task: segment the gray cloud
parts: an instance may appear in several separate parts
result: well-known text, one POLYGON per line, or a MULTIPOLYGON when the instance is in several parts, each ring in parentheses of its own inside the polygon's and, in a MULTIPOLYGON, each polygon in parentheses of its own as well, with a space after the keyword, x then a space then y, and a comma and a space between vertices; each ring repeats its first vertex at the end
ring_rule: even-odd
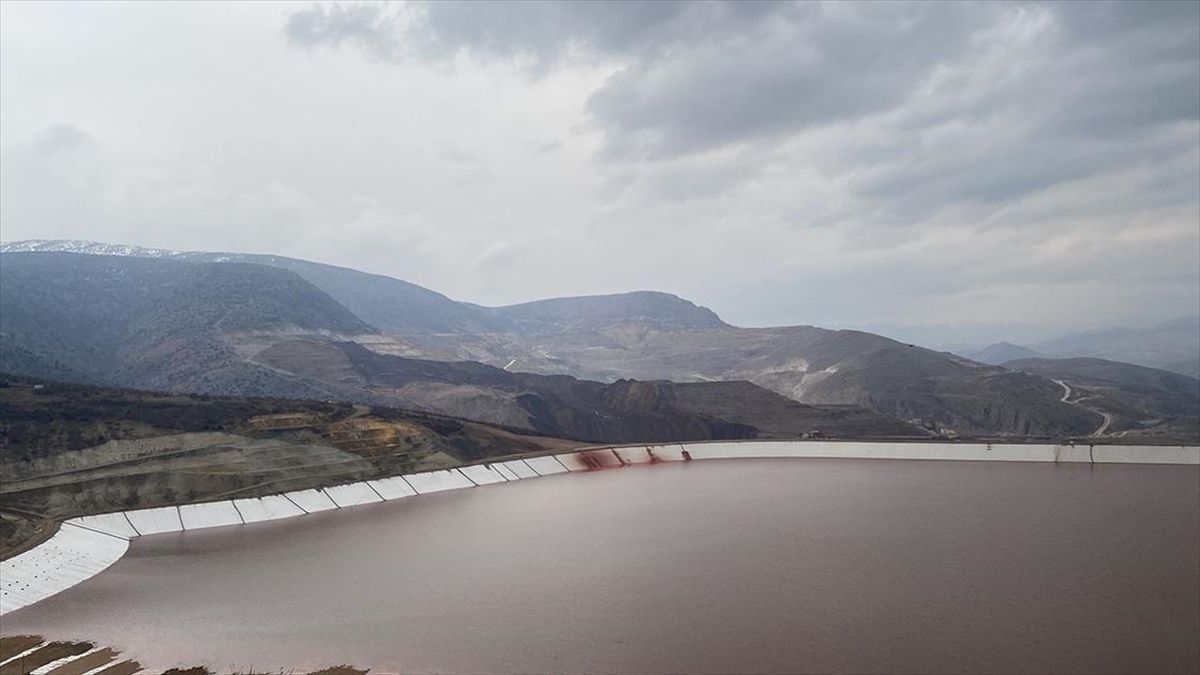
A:
POLYGON ((95 141, 90 134, 70 124, 50 124, 32 140, 32 149, 39 154, 52 155, 71 152, 87 146, 95 141))
POLYGON ((385 5, 353 3, 349 4, 332 3, 324 5, 318 4, 289 14, 285 26, 285 32, 291 45, 308 49, 323 47, 341 47, 348 44, 354 45, 377 57, 396 57, 396 17, 387 11, 385 5))

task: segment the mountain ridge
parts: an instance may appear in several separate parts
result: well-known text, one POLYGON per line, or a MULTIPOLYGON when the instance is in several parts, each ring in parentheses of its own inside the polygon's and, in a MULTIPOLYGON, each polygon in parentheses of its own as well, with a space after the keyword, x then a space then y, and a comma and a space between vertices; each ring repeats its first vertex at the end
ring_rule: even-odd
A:
MULTIPOLYGON (((983 364, 859 331, 834 331, 808 326, 745 329, 727 325, 713 311, 674 295, 650 291, 613 295, 550 299, 496 308, 459 303, 433 291, 388 277, 278 256, 216 253, 186 253, 149 249, 158 264, 246 265, 279 269, 328 298, 372 331, 349 339, 377 353, 444 362, 477 361, 499 369, 547 376, 566 375, 607 384, 625 380, 668 380, 684 383, 745 380, 807 405, 856 405, 942 433, 1058 437, 1086 435, 1098 425, 1098 414, 1061 401, 1061 389, 1049 378, 983 364), (360 311, 352 311, 339 297, 353 301, 360 311)), ((299 328, 290 335, 277 331, 261 335, 223 333, 212 347, 235 352, 242 368, 278 384, 299 387, 305 397, 324 395, 362 401, 379 401, 369 383, 348 384, 342 377, 354 378, 336 358, 315 369, 297 361, 306 353, 298 349, 282 362, 272 347, 297 337, 337 341, 336 330, 307 336, 299 328)), ((391 392, 389 396, 414 395, 397 401, 420 408, 461 410, 473 400, 487 410, 496 397, 495 390, 440 383, 391 392)), ((12 249, 66 247, 129 251, 138 258, 137 248, 79 242, 42 242, 6 244, 9 256, 50 255, 12 249)), ((185 386, 203 385, 206 368, 194 368, 185 386)), ((61 288, 68 303, 74 292, 61 288)), ((52 368, 53 357, 38 367, 52 368)))

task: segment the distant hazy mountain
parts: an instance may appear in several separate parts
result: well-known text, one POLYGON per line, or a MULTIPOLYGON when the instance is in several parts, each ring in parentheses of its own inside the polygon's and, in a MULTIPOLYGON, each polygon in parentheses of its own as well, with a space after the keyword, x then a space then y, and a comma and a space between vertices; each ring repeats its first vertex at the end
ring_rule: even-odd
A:
MULTIPOLYGON (((162 265, 284 267, 301 297, 310 297, 313 286, 379 331, 348 337, 342 328, 282 327, 247 337, 246 330, 230 331, 228 321, 192 322, 195 334, 213 336, 213 350, 242 360, 242 368, 297 384, 307 392, 288 392, 293 396, 313 395, 388 404, 400 403, 469 416, 471 391, 482 414, 494 415, 498 386, 463 382, 389 387, 384 402, 380 400, 379 383, 337 366, 337 360, 317 360, 318 370, 302 367, 302 358, 268 363, 269 349, 289 338, 328 338, 337 333, 378 353, 443 360, 476 360, 507 371, 567 376, 612 383, 621 379, 672 380, 677 382, 749 381, 793 400, 813 405, 858 406, 899 419, 960 434, 1061 436, 1087 435, 1100 424, 1099 414, 1061 401, 1061 387, 1047 378, 978 363, 857 331, 830 331, 814 327, 740 329, 723 323, 712 311, 666 293, 647 292, 546 300, 495 309, 455 302, 435 292, 391 278, 276 256, 151 251, 78 242, 19 242, 5 246, 9 250, 58 247, 150 257, 162 265)), ((99 348, 106 359, 115 344, 135 366, 140 360, 150 360, 162 350, 148 350, 136 333, 98 333, 84 345, 68 346, 67 354, 99 348)), ((42 359, 40 369, 58 364, 77 370, 90 361, 73 356, 60 358, 62 351, 52 346, 41 349, 34 340, 13 342, 42 359)), ((70 284, 29 303, 73 307, 81 296, 70 284)), ((186 303, 187 292, 163 306, 156 324, 175 312, 184 318, 195 313, 186 303)), ((199 378, 212 370, 201 366, 193 377, 175 378, 191 388, 207 382, 199 378)), ((203 351, 188 349, 182 361, 191 362, 203 351)), ((159 364, 169 374, 184 368, 170 363, 159 364)), ((221 298, 197 295, 218 308, 221 298)), ((48 253, 9 253, 6 256, 36 256, 48 253)), ((148 379, 160 371, 152 369, 139 372, 148 379)), ((212 321, 216 315, 206 309, 202 316, 212 321)), ((118 373, 132 373, 123 361, 118 373)))
POLYGON ((490 311, 508 321, 514 331, 529 334, 589 333, 623 325, 637 325, 658 330, 688 330, 729 327, 714 312, 671 294, 647 291, 624 294, 558 298, 538 301, 496 308, 490 311))
POLYGON ((1009 368, 1039 375, 1063 382, 1070 389, 1069 400, 1081 406, 1109 415, 1111 420, 1106 432, 1111 436, 1131 433, 1174 436, 1200 428, 1200 380, 1163 370, 1094 358, 1073 358, 1069 359, 1028 359, 1012 361, 1004 365, 1009 368))
POLYGON ((1189 316, 1147 328, 1123 328, 1074 334, 1032 345, 1032 349, 1044 355, 1057 358, 1080 357, 1093 357, 1163 369, 1200 378, 1200 316, 1189 316))
POLYGON ((1042 355, 1031 349, 1006 342, 999 342, 978 350, 968 350, 954 351, 959 355, 972 360, 992 365, 1000 365, 1012 360, 1038 358, 1042 355))
MULTIPOLYGON (((298 384, 247 360, 226 340, 226 336, 274 333, 355 336, 377 332, 320 290, 289 271, 254 265, 189 263, 175 260, 55 253, 0 253, 0 333, 4 345, 2 366, 7 372, 54 377, 71 375, 74 380, 155 389, 250 395, 293 395, 298 384)), ((316 389, 299 393, 317 395, 316 389)))
POLYGON ((327 293, 363 320, 385 332, 402 336, 452 332, 490 332, 510 329, 509 324, 496 314, 468 304, 454 301, 441 294, 408 282, 380 275, 370 274, 347 268, 270 255, 218 253, 181 253, 178 257, 189 261, 253 263, 290 270, 327 293))
POLYGON ((209 252, 184 252, 73 240, 28 240, 0 244, 0 252, 60 251, 98 255, 118 255, 134 257, 167 258, 197 262, 232 262, 251 263, 290 270, 327 293, 365 322, 386 332, 399 335, 452 332, 485 332, 509 329, 509 325, 494 312, 463 303, 456 302, 436 292, 405 281, 346 268, 273 255, 209 252))

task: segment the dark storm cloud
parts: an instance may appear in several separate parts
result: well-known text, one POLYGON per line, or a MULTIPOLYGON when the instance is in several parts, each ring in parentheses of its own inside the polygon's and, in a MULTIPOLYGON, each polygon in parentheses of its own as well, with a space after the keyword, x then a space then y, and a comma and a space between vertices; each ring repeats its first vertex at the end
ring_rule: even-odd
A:
MULTIPOLYGON (((658 162, 746 144, 772 144, 821 127, 874 119, 873 128, 847 135, 836 156, 810 160, 827 174, 852 176, 852 188, 862 199, 891 201, 887 209, 900 219, 922 217, 954 201, 1000 202, 1104 169, 1147 160, 1178 149, 1178 139, 1162 134, 1162 126, 1200 119, 1200 2, 1016 4, 986 3, 929 3, 433 2, 405 12, 379 5, 318 5, 292 15, 286 28, 291 41, 308 47, 357 43, 373 54, 396 53, 402 44, 410 56, 440 59, 465 51, 482 58, 517 58, 537 73, 561 62, 567 52, 611 59, 622 65, 589 96, 585 109, 588 124, 602 136, 599 158, 609 162, 658 162)), ((665 198, 718 194, 754 176, 743 160, 738 167, 705 169, 707 175, 728 178, 683 191, 689 168, 648 166, 645 187, 665 198)))
POLYGON ((804 5, 784 7, 765 20, 732 32, 715 23, 710 39, 681 48, 673 58, 640 61, 612 76, 589 100, 587 109, 608 140, 607 155, 616 158, 667 158, 800 131, 810 127, 878 112, 899 104, 935 64, 955 58, 965 47, 971 30, 986 25, 995 10, 986 6, 883 3, 875 5, 804 5))
MULTIPOLYGON (((862 197, 882 202, 901 220, 918 220, 945 204, 963 201, 990 203, 1007 201, 1053 185, 1141 165, 1160 164, 1196 151, 1195 122, 1200 119, 1200 3, 1133 3, 1111 4, 1068 3, 1041 8, 1045 25, 1037 26, 1039 17, 1031 17, 1025 35, 992 42, 998 61, 952 71, 940 93, 922 104, 901 108, 879 128, 880 134, 900 141, 855 152, 852 145, 838 161, 858 165, 853 187, 862 197), (982 68, 985 86, 972 90, 970 79, 979 77, 982 68), (1009 45, 1022 40, 1018 50, 1009 45)), ((1195 185, 1196 171, 1184 169, 1183 180, 1195 185)), ((1173 200, 1178 194, 1172 190, 1164 195, 1173 200)))

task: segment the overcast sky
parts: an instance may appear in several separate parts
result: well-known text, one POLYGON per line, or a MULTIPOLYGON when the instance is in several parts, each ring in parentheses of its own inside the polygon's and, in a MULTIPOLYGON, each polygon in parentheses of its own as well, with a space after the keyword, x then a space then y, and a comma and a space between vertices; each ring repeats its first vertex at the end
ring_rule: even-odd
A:
POLYGON ((928 343, 1026 341, 1086 327, 1150 323, 1200 311, 1200 3, 760 4, 570 2, 541 4, 25 3, 5 1, 0 13, 0 238, 83 238, 178 249, 277 253, 397 276, 460 299, 494 306, 552 296, 658 289, 688 297, 740 325, 803 324, 862 327, 928 343))

